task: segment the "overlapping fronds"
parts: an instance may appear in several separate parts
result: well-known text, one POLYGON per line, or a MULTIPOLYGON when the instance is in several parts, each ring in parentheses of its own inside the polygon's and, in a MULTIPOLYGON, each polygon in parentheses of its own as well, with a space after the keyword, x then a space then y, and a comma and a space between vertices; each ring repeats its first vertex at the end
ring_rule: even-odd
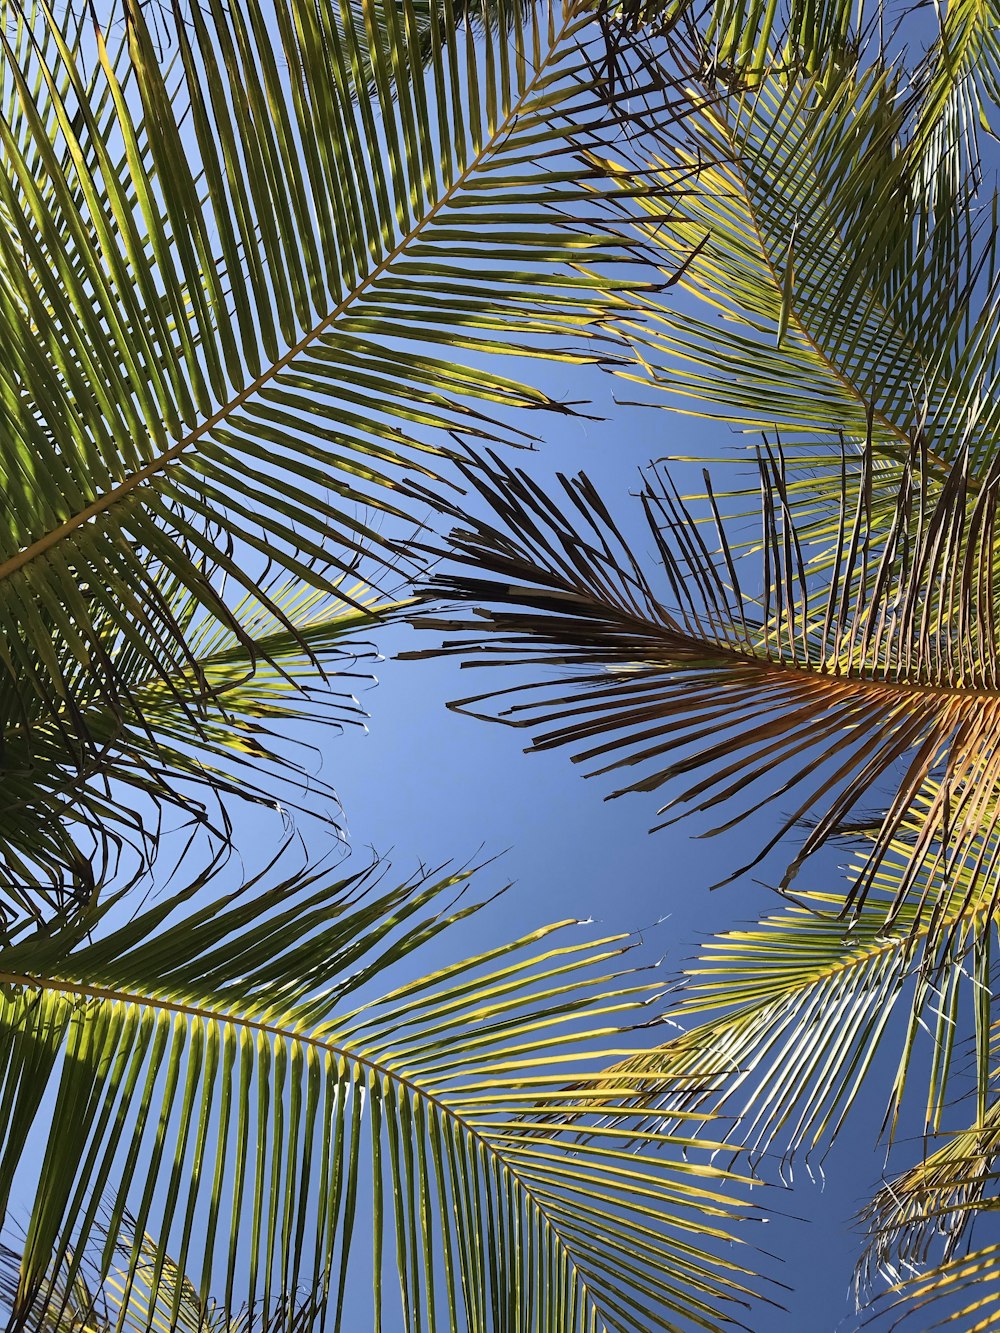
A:
POLYGON ((853 61, 881 11, 881 2, 874 9, 852 0, 623 0, 622 4, 608 8, 626 34, 624 41, 652 40, 683 34, 703 73, 736 87, 755 87, 768 73, 779 71, 786 75, 839 66, 853 61))
MULTIPOLYGON (((226 1314, 213 1297, 204 1300, 189 1276, 180 1271, 169 1255, 162 1255, 149 1233, 138 1237, 132 1220, 126 1214, 119 1233, 112 1237, 105 1228, 98 1228, 93 1253, 102 1253, 104 1242, 111 1242, 122 1266, 112 1267, 104 1279, 92 1287, 84 1274, 92 1267, 87 1260, 77 1266, 70 1255, 54 1266, 46 1280, 45 1307, 32 1309, 31 1322, 46 1333, 163 1333, 293 1333, 309 1333, 316 1327, 318 1311, 307 1295, 280 1300, 269 1310, 258 1308, 226 1314), (66 1268, 75 1269, 71 1283, 65 1283, 66 1268), (132 1254, 139 1256, 130 1275, 132 1254)), ((17 1300, 22 1258, 18 1248, 0 1246, 0 1309, 11 1310, 17 1300)))
POLYGON ((773 1153, 791 1165, 801 1150, 823 1156, 835 1142, 862 1091, 870 1096, 873 1078, 884 1076, 885 1124, 895 1129, 915 1065, 926 1081, 925 1116, 930 1130, 939 1127, 960 1017, 976 1002, 989 974, 987 907, 955 915, 935 931, 910 908, 892 929, 885 929, 886 901, 873 897, 850 919, 844 919, 844 894, 810 894, 803 904, 766 917, 751 928, 726 932, 707 941, 677 982, 676 1001, 663 1015, 670 1039, 608 1072, 613 1084, 619 1068, 644 1081, 627 1104, 632 1115, 645 1107, 649 1126, 694 1110, 734 1122, 731 1137, 757 1154, 773 1153))
POLYGON ((869 1287, 879 1274, 895 1282, 927 1269, 936 1252, 943 1264, 953 1260, 977 1215, 997 1208, 997 1160, 1000 1155, 1000 1111, 994 1102, 980 1122, 968 1129, 945 1136, 945 1142, 914 1167, 886 1183, 862 1212, 870 1237, 860 1269, 860 1277, 869 1287))
POLYGON ((812 451, 835 487, 836 438, 871 439, 877 453, 902 464, 919 434, 929 459, 944 466, 968 449, 977 476, 987 470, 1000 434, 997 383, 1000 325, 994 277, 997 238, 990 209, 977 206, 964 182, 928 216, 909 126, 913 104, 897 71, 875 64, 831 80, 770 77, 754 92, 707 101, 674 132, 666 127, 655 166, 664 185, 699 163, 696 187, 676 196, 643 231, 670 269, 683 266, 682 285, 701 306, 640 298, 639 306, 655 318, 637 328, 633 346, 644 365, 637 378, 650 379, 665 390, 674 409, 722 418, 750 431, 778 429, 827 444, 812 451))
MULTIPOLYGON (((81 1333, 89 1327, 95 1333, 109 1333, 106 1321, 100 1317, 103 1312, 101 1299, 89 1286, 84 1275, 78 1272, 68 1283, 62 1281, 64 1274, 60 1271, 53 1273, 51 1282, 52 1308, 49 1317, 36 1320, 41 1333, 81 1333)), ((18 1289, 21 1259, 20 1250, 0 1242, 0 1307, 6 1312, 11 1310, 18 1289)))
POLYGON ((417 617, 416 624, 455 636, 424 653, 458 655, 467 666, 527 666, 530 679, 454 704, 473 713, 493 699, 490 716, 534 730, 533 749, 569 745, 591 775, 625 770, 628 781, 611 795, 671 787, 668 824, 680 810, 706 812, 736 804, 739 813, 710 831, 718 833, 762 803, 795 792, 794 803, 752 865, 804 819, 811 823, 781 882, 787 886, 802 863, 851 817, 859 803, 892 782, 884 816, 847 903, 863 901, 902 832, 930 776, 938 780, 897 881, 889 918, 916 890, 929 910, 948 897, 960 871, 966 892, 993 894, 997 885, 995 861, 986 854, 997 834, 1000 695, 998 688, 996 495, 1000 463, 972 491, 967 454, 952 467, 933 504, 927 497, 927 462, 918 449, 908 459, 887 535, 872 536, 866 505, 872 451, 840 462, 861 472, 853 513, 844 486, 838 531, 817 578, 785 502, 785 468, 770 450, 760 460, 762 559, 734 557, 710 490, 705 525, 671 491, 666 473, 655 475, 641 497, 660 569, 656 588, 587 478, 562 479, 559 500, 494 457, 489 471, 467 470, 497 518, 454 533, 455 562, 431 577, 427 595, 470 612, 417 617), (763 576, 760 596, 747 591, 763 576))
POLYGON ((922 99, 914 137, 917 147, 926 152, 928 170, 938 166, 949 167, 948 156, 963 158, 965 170, 978 166, 977 136, 981 126, 996 135, 995 113, 1000 102, 1000 12, 994 0, 958 0, 940 14, 938 34, 916 76, 922 99))
MULTIPOLYGON (((586 1137, 562 1134, 552 1118, 568 1100, 589 1126, 588 1106, 605 1088, 587 1073, 632 1042, 621 1029, 644 1018, 656 983, 620 970, 625 939, 551 941, 553 926, 422 978, 387 981, 415 949, 472 909, 453 903, 468 873, 386 889, 371 870, 335 885, 321 873, 265 887, 261 882, 203 906, 184 907, 197 885, 106 933, 94 928, 114 907, 0 951, 0 1018, 5 1042, 0 1187, 5 1208, 17 1181, 35 1180, 14 1322, 31 1329, 31 1309, 51 1310, 47 1285, 55 1256, 67 1290, 95 1234, 116 1238, 127 1207, 136 1231, 189 1275, 203 1301, 213 1289, 222 1315, 302 1291, 326 1309, 327 1327, 636 1329, 732 1327, 754 1284, 730 1258, 730 1226, 743 1214, 737 1179, 709 1166, 690 1136, 594 1127, 586 1137), (358 1313, 359 1292, 374 1290, 374 1305, 358 1313), (390 1309, 391 1272, 398 1275, 399 1305, 390 1309)), ((137 1240, 120 1286, 125 1305, 140 1271, 144 1300, 155 1300, 164 1265, 150 1275, 137 1240)), ((111 1238, 94 1264, 101 1280, 121 1262, 111 1238)))
POLYGON ((573 361, 601 355, 610 291, 630 283, 628 264, 638 249, 602 211, 595 171, 571 159, 599 130, 603 113, 587 44, 597 39, 584 6, 500 0, 484 25, 464 6, 444 5, 429 28, 411 4, 368 0, 354 7, 298 0, 156 9, 171 55, 163 65, 146 7, 125 0, 96 26, 92 9, 5 0, 0 27, 0 456, 0 729, 18 753, 2 764, 3 804, 15 799, 19 773, 53 766, 58 745, 71 771, 100 770, 104 736, 90 730, 96 704, 141 728, 132 687, 155 679, 182 700, 204 689, 176 604, 185 598, 256 655, 235 606, 252 595, 291 633, 293 624, 259 586, 265 564, 319 588, 353 568, 361 547, 405 563, 401 540, 432 506, 451 432, 494 439, 507 407, 558 408, 545 394, 479 365, 481 352, 541 352, 573 361), (587 259, 590 277, 566 262, 587 259))

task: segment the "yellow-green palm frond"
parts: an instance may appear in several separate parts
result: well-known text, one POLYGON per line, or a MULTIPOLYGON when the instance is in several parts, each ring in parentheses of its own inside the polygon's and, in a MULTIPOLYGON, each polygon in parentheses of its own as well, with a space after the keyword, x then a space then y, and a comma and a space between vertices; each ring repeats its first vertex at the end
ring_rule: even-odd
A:
POLYGON ((861 1212, 869 1237, 858 1278, 870 1289, 880 1276, 896 1283, 928 1270, 935 1254, 944 1265, 955 1259, 977 1216, 997 1209, 997 1161, 1000 1156, 1000 1109, 995 1101, 978 1122, 966 1130, 942 1135, 944 1142, 916 1165, 887 1182, 861 1212))
POLYGON ((909 931, 905 920, 893 931, 885 928, 885 902, 872 898, 854 916, 846 918, 844 894, 810 894, 803 904, 765 918, 752 927, 727 932, 707 941, 676 983, 677 999, 662 1017, 670 1039, 607 1071, 612 1087, 621 1069, 639 1081, 630 1099, 607 1102, 608 1113, 625 1106, 633 1117, 645 1110, 647 1126, 671 1124, 671 1116, 699 1112, 733 1122, 730 1138, 754 1155, 772 1154, 793 1170, 797 1158, 823 1158, 840 1135, 862 1093, 869 1096, 882 1071, 886 1126, 893 1132, 914 1077, 926 1079, 923 1108, 930 1130, 939 1124, 956 1038, 961 998, 968 1007, 971 989, 982 985, 986 909, 954 915, 945 944, 935 944, 927 922, 909 931))
POLYGON ((662 59, 664 37, 675 55, 682 49, 689 70, 728 87, 755 87, 772 72, 786 76, 854 63, 860 51, 869 45, 877 12, 852 0, 624 0, 618 5, 608 7, 612 29, 622 46, 648 41, 662 59))
MULTIPOLYGON (((552 939, 554 926, 411 980, 407 958, 448 925, 475 910, 454 902, 469 874, 387 888, 371 870, 335 884, 322 871, 277 883, 260 881, 202 906, 189 904, 197 884, 104 933, 112 902, 65 927, 0 950, 0 1017, 9 1053, 2 1079, 7 1116, 0 1141, 0 1203, 7 1207, 15 1181, 36 1180, 15 1311, 31 1329, 30 1310, 46 1310, 53 1258, 70 1283, 96 1235, 117 1236, 125 1213, 190 1278, 203 1301, 215 1290, 220 1314, 272 1305, 302 1290, 324 1306, 329 1327, 415 1328, 633 1330, 732 1327, 755 1285, 730 1255, 731 1229, 746 1212, 737 1178, 712 1167, 691 1135, 602 1127, 587 1111, 607 1086, 588 1072, 631 1043, 625 1029, 646 1017, 656 983, 621 968, 627 939, 552 939), (551 1118, 565 1109, 567 1080, 587 1135, 562 1134, 551 1118)), ((102 1280, 121 1262, 108 1240, 89 1270, 102 1280)), ((121 1293, 127 1305, 146 1242, 135 1241, 121 1293)), ((156 1282, 143 1270, 143 1300, 157 1300, 156 1282)))
POLYGON ((897 1283, 879 1303, 873 1317, 884 1316, 892 1329, 907 1333, 928 1333, 939 1328, 959 1328, 965 1333, 987 1333, 1000 1327, 1000 1246, 990 1244, 897 1283))
MULTIPOLYGON (((78 1266, 71 1254, 64 1257, 61 1264, 53 1264, 45 1283, 45 1300, 31 1309, 30 1323, 46 1333, 254 1333, 310 1333, 320 1321, 315 1299, 304 1292, 274 1303, 270 1309, 256 1308, 224 1313, 215 1297, 203 1298, 191 1278, 180 1270, 171 1257, 163 1253, 149 1233, 138 1235, 133 1221, 126 1212, 115 1235, 98 1225, 92 1250, 78 1266), (92 1286, 87 1279, 107 1245, 116 1258, 106 1276, 92 1286), (76 1271, 69 1292, 65 1281, 66 1269, 76 1271)), ((22 1260, 21 1252, 14 1246, 0 1247, 0 1308, 12 1309, 17 1300, 22 1260)))
POLYGON ((634 344, 642 369, 626 373, 658 384, 678 410, 721 418, 749 431, 772 430, 818 442, 813 449, 820 467, 835 469, 838 437, 870 441, 877 453, 902 465, 919 436, 929 459, 946 466, 969 449, 977 476, 987 469, 1000 433, 996 392, 999 326, 995 286, 996 232, 989 207, 979 207, 966 186, 928 217, 910 148, 908 124, 912 102, 897 73, 875 64, 832 80, 768 78, 758 90, 710 101, 664 132, 655 168, 664 187, 686 176, 691 186, 665 207, 643 203, 657 217, 642 232, 662 253, 665 269, 682 269, 681 285, 698 305, 639 297, 634 304, 648 318, 635 327, 634 344))
POLYGON ((930 175, 936 170, 953 171, 978 167, 977 137, 980 127, 996 137, 995 113, 1000 104, 1000 12, 994 0, 957 0, 939 15, 938 33, 915 76, 921 99, 913 141, 925 155, 928 193, 932 195, 934 184, 930 175))

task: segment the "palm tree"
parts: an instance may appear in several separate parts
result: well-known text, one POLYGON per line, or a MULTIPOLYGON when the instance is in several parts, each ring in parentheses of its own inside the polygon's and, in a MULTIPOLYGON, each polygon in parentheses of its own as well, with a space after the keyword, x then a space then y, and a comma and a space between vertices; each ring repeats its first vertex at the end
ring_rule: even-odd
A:
POLYGON ((56 10, 8 2, 0 35, 3 548, 0 552, 2 1122, 0 1200, 33 1199, 9 1296, 11 1328, 60 1329, 111 1312, 112 1323, 229 1326, 250 1314, 270 1326, 558 1330, 753 1327, 764 1284, 731 1255, 749 1168, 721 1166, 719 1152, 829 1142, 905 1017, 889 1122, 903 1103, 917 1031, 933 1023, 927 1128, 941 1129, 963 987, 974 1019, 974 1124, 872 1202, 872 1268, 925 1260, 927 1226, 945 1220, 944 1264, 898 1293, 916 1307, 997 1265, 959 1252, 966 1221, 993 1197, 992 937, 996 827, 994 237, 979 198, 978 126, 998 82, 992 8, 959 5, 911 78, 845 5, 554 5, 300 1, 56 10), (470 872, 419 874, 392 888, 377 866, 347 877, 281 856, 240 883, 226 854, 230 803, 238 798, 337 815, 332 793, 313 789, 281 736, 289 719, 357 720, 350 684, 381 621, 407 613, 413 577, 440 553, 432 515, 465 515, 464 483, 498 516, 464 526, 422 595, 484 612, 430 611, 476 659, 564 666, 568 680, 537 696, 517 681, 510 717, 643 791, 682 780, 687 806, 709 811, 772 779, 800 795, 764 854, 804 817, 812 826, 782 885, 832 836, 854 836, 859 867, 840 890, 803 891, 757 927, 708 943, 668 1016, 681 1034, 652 1052, 635 1039, 663 985, 621 969, 625 939, 556 943, 548 928, 423 976, 410 956, 476 908, 456 900, 470 872), (566 481, 560 504, 501 458, 521 408, 560 410, 541 389, 499 372, 499 354, 600 362, 651 381, 767 437, 757 459, 762 525, 745 553, 734 536, 740 492, 684 503, 660 473, 642 496, 661 569, 647 572, 588 481, 566 481), (157 820, 179 810, 191 831, 168 895, 134 907, 162 841, 157 820), (660 293, 677 282, 724 312, 730 330, 675 315, 660 293), (744 572, 764 552, 762 594, 744 572))

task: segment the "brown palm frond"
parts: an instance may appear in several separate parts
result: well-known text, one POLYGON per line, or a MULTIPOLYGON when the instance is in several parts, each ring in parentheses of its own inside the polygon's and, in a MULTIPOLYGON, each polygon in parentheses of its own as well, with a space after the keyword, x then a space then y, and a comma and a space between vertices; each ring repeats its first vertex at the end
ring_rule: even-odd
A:
POLYGON ((442 645, 406 656, 457 655, 465 666, 527 667, 529 680, 456 702, 456 709, 492 717, 535 732, 530 749, 570 746, 591 775, 627 770, 628 781, 610 794, 674 788, 658 828, 687 811, 737 810, 709 832, 718 833, 766 802, 795 792, 794 806, 743 870, 755 865, 807 816, 812 822, 781 881, 786 889, 801 866, 881 784, 893 783, 881 826, 846 906, 863 901, 930 775, 939 779, 894 894, 895 909, 920 884, 926 895, 947 895, 958 868, 971 858, 965 892, 981 892, 980 878, 992 885, 995 869, 982 855, 997 828, 1000 781, 1000 655, 997 638, 997 491, 1000 463, 973 489, 964 455, 933 490, 919 446, 910 452, 887 533, 875 535, 868 524, 873 452, 843 453, 839 528, 814 578, 815 549, 802 542, 787 503, 788 471, 779 449, 765 446, 759 457, 761 558, 735 555, 709 481, 702 518, 677 495, 664 471, 654 472, 640 498, 659 571, 640 562, 594 486, 585 477, 561 478, 558 499, 496 458, 466 471, 497 518, 453 533, 454 561, 428 580, 427 598, 456 611, 418 616, 415 625, 447 634, 442 645))

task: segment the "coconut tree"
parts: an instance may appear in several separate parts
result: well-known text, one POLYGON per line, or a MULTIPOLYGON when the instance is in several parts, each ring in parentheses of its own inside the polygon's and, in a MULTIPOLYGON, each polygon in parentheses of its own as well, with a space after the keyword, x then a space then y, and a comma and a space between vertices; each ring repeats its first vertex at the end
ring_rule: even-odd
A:
POLYGON ((936 1149, 872 1207, 874 1265, 922 1256, 921 1224, 947 1218, 950 1266, 907 1293, 918 1303, 991 1264, 956 1256, 964 1219, 992 1198, 991 934, 995 894, 994 249, 975 139, 997 82, 990 6, 956 9, 909 80, 848 6, 523 4, 305 0, 62 9, 8 2, 0 35, 2 409, 0 984, 0 1206, 31 1200, 8 1298, 11 1328, 238 1326, 575 1330, 754 1326, 763 1285, 730 1249, 746 1182, 718 1154, 829 1140, 905 1018, 889 1121, 905 1097, 910 1049, 934 1010, 928 1122, 940 1127, 961 987, 970 988, 976 1051, 975 1125, 950 1153, 936 1149), (475 909, 457 900, 469 872, 419 874, 394 887, 377 867, 352 875, 282 857, 241 883, 225 853, 235 799, 338 817, 334 797, 305 777, 283 733, 298 718, 345 726, 360 717, 351 689, 380 623, 408 611, 412 579, 440 549, 433 516, 465 514, 464 485, 498 516, 463 530, 424 595, 478 607, 449 651, 569 668, 554 701, 517 687, 512 716, 644 790, 685 779, 688 805, 714 810, 778 770, 798 809, 812 827, 783 884, 831 836, 854 832, 860 864, 846 888, 807 890, 757 927, 708 944, 670 1016, 684 1032, 652 1053, 637 1042, 662 983, 621 969, 625 939, 558 942, 544 929, 421 976, 418 951, 475 909), (597 362, 652 381, 768 437, 759 453, 761 594, 732 527, 741 501, 709 487, 699 510, 654 476, 643 499, 662 569, 647 573, 592 485, 567 481, 557 503, 496 452, 524 435, 517 409, 568 410, 533 384, 500 371, 500 355, 597 362), (162 842, 158 820, 179 812, 191 833, 165 896, 135 905, 162 842), (661 294, 679 283, 724 313, 729 328, 675 315, 661 294), (737 1112, 735 1136, 710 1123, 737 1112), (865 795, 886 811, 858 817, 865 795))

